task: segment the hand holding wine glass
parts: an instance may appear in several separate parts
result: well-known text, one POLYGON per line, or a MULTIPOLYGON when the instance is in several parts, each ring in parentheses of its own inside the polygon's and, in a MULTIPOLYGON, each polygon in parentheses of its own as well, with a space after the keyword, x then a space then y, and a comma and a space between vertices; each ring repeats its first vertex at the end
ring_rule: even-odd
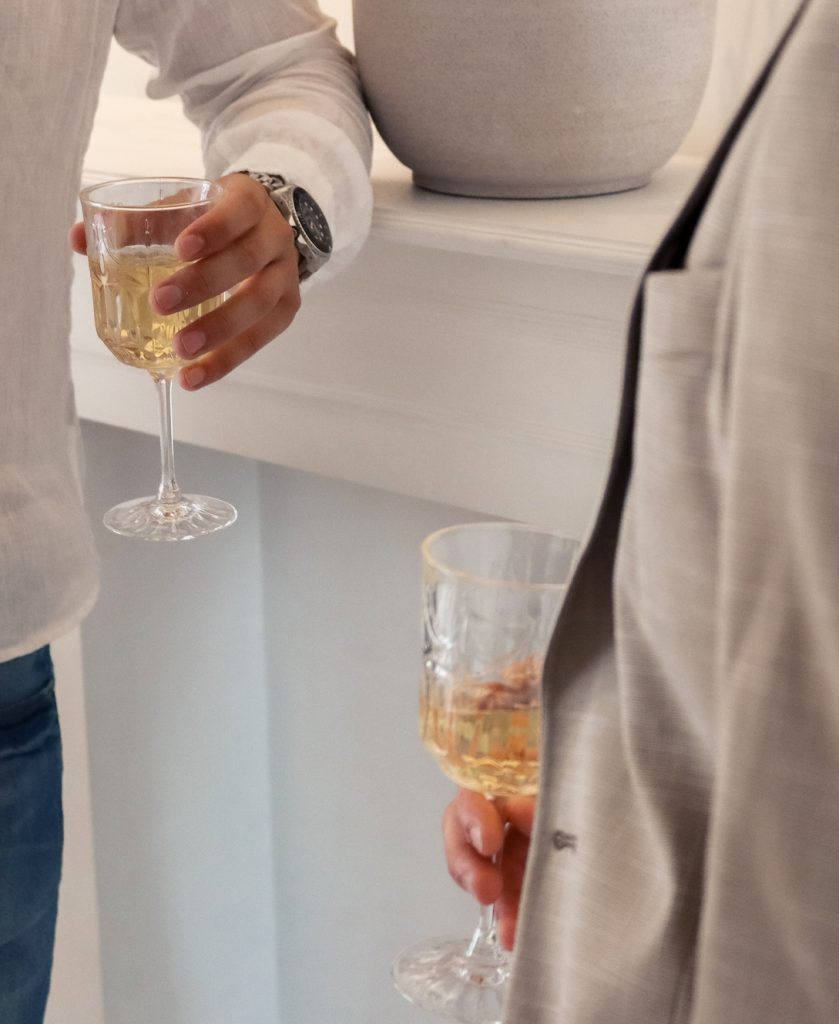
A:
MULTIPOLYGON (((292 229, 269 198, 266 188, 243 173, 231 173, 214 183, 220 190, 217 201, 203 209, 198 217, 186 218, 166 232, 184 266, 157 275, 150 299, 158 314, 173 315, 209 302, 225 292, 233 294, 200 317, 190 316, 189 339, 184 331, 174 334, 174 349, 180 361, 180 384, 190 391, 218 381, 290 326, 300 307, 299 260, 292 229), (175 288, 180 294, 166 293, 176 301, 161 305, 159 301, 162 289, 175 288)), ((84 223, 77 223, 70 232, 71 247, 83 256, 88 250, 84 223)))
POLYGON ((444 851, 449 872, 455 882, 481 904, 494 906, 499 940, 504 949, 512 950, 514 946, 520 900, 537 798, 529 796, 492 800, 473 790, 461 788, 455 798, 447 805, 443 817, 444 851))
MULTIPOLYGON (((513 841, 509 851, 518 860, 507 867, 508 880, 522 874, 527 848, 526 807, 511 803, 537 794, 539 771, 542 663, 578 547, 577 542, 533 527, 510 523, 479 523, 448 528, 431 535, 423 544, 423 670, 420 705, 420 732, 425 745, 445 773, 460 786, 473 792, 472 813, 486 810, 480 799, 499 802, 496 817, 484 813, 489 855, 504 846, 505 811, 523 813, 521 841, 513 841)), ((404 951, 393 964, 392 975, 398 991, 417 1005, 467 1024, 500 1024, 510 965, 509 958, 499 944, 492 897, 503 893, 504 861, 489 870, 460 843, 454 866, 470 872, 489 905, 484 906, 472 938, 439 938, 404 951)), ((459 810, 468 805, 468 797, 463 796, 459 810)), ((518 898, 508 885, 507 895, 518 898)))
POLYGON ((76 227, 70 237, 75 248, 88 253, 97 333, 116 357, 128 365, 148 370, 158 389, 161 430, 161 479, 156 495, 119 504, 104 515, 105 526, 120 535, 158 541, 186 540, 222 529, 235 521, 236 511, 230 503, 202 495, 183 495, 175 479, 172 416, 172 381, 180 372, 183 385, 192 389, 223 375, 288 325, 299 307, 298 260, 292 230, 259 184, 243 175, 230 175, 221 183, 201 179, 155 178, 124 179, 92 186, 81 192, 84 235, 76 227))

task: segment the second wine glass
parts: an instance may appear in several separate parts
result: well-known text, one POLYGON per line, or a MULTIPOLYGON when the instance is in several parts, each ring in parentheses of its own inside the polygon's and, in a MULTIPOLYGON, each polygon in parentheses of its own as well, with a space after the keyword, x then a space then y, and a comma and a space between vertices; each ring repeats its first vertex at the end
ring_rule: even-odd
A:
MULTIPOLYGON (((456 526, 434 533, 423 542, 423 669, 420 708, 420 731, 425 744, 443 770, 455 783, 492 799, 536 794, 538 785, 541 705, 540 691, 543 659, 579 546, 577 542, 527 525, 489 522, 456 526)), ((483 907, 478 926, 471 938, 440 938, 405 950, 392 965, 395 987, 409 1000, 433 1012, 469 1024, 500 1024, 510 965, 509 956, 497 941, 494 907, 483 907)))
POLYGON ((149 371, 158 391, 160 423, 161 478, 156 495, 124 502, 106 512, 103 522, 109 529, 121 535, 156 541, 173 541, 191 539, 229 526, 236 520, 236 508, 222 499, 182 493, 175 478, 172 415, 172 382, 181 367, 190 362, 176 355, 172 339, 184 327, 216 308, 224 299, 223 294, 173 315, 158 315, 148 302, 151 290, 184 265, 175 252, 175 240, 186 227, 213 207, 223 195, 223 186, 203 179, 179 178, 130 178, 90 186, 80 193, 84 221, 97 333, 120 362, 149 371))

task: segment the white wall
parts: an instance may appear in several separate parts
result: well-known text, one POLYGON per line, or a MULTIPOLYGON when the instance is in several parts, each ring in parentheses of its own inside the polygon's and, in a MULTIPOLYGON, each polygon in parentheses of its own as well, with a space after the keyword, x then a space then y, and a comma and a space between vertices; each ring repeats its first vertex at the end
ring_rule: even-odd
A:
MULTIPOLYGON (((428 1018, 397 996, 389 981, 389 961, 402 946, 430 935, 470 930, 475 909, 447 878, 440 845, 440 814, 453 789, 422 749, 416 726, 420 655, 418 543, 431 530, 474 514, 185 446, 177 447, 181 484, 232 499, 241 518, 229 531, 185 545, 147 545, 112 536, 97 523, 108 505, 152 487, 159 457, 155 438, 85 423, 88 503, 102 559, 102 597, 82 630, 104 1005, 106 1024, 227 1024, 237 1022, 421 1024, 428 1018)), ((66 1015, 55 1001, 54 1024, 100 1024, 100 1018, 66 1015)))
POLYGON ((103 510, 119 500, 156 490, 158 449, 154 438, 90 427, 84 432, 88 470, 88 502, 102 561, 102 595, 82 631, 105 1019, 110 1024, 221 1024, 233 1020, 278 1021, 275 955, 271 779, 259 533, 260 509, 256 474, 251 463, 196 449, 183 458, 183 482, 236 497, 244 526, 199 544, 143 545, 110 535, 100 524, 103 510))

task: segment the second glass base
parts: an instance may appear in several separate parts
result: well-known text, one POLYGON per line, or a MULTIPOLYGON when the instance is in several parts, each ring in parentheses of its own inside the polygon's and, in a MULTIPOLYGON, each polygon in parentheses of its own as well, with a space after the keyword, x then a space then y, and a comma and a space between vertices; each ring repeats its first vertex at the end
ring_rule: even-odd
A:
POLYGON ((473 939, 439 938, 405 950, 394 961, 391 972, 396 989, 409 1001, 436 1014, 467 1024, 503 1024, 502 1011, 510 969, 510 958, 501 947, 484 945, 481 949, 473 951, 473 939))
POLYGON ((110 509, 103 518, 104 525, 113 532, 123 536, 153 541, 172 541, 187 540, 215 532, 234 523, 237 517, 236 509, 225 501, 202 495, 181 495, 177 501, 163 503, 156 497, 148 497, 125 502, 110 509))

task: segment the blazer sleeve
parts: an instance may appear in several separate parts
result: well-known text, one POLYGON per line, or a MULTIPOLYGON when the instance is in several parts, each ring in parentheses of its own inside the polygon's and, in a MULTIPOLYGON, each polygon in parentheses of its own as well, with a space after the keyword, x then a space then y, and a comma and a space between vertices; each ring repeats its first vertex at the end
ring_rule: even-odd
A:
POLYGON ((155 99, 180 94, 186 114, 201 130, 206 173, 211 177, 246 168, 280 174, 309 190, 324 210, 333 231, 335 249, 332 259, 314 281, 334 275, 356 255, 369 231, 372 207, 370 180, 371 138, 369 119, 362 100, 353 57, 337 40, 334 20, 323 15, 315 0, 252 0, 235 6, 224 0, 120 0, 114 34, 121 46, 147 60, 157 70, 146 91, 155 99))
POLYGON ((836 1019, 839 1002, 839 503, 839 65, 839 6, 814 0, 767 93, 754 163, 741 198, 742 210, 730 266, 731 313, 728 330, 722 500, 715 685, 718 690, 713 796, 689 1024, 817 1024, 836 1019))

